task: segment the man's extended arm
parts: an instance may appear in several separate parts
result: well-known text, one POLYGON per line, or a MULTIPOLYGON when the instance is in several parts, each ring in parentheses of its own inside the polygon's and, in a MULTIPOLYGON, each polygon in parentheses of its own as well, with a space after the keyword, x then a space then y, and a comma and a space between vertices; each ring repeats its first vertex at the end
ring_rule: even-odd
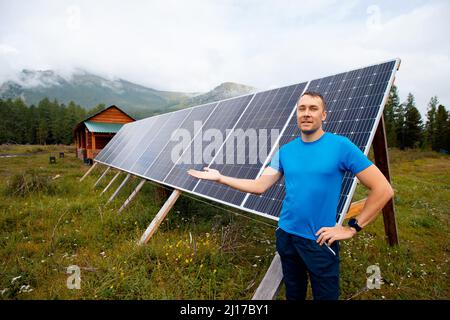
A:
MULTIPOLYGON (((394 192, 391 186, 385 177, 375 165, 372 165, 355 175, 362 184, 369 188, 370 190, 368 197, 362 210, 358 218, 358 223, 361 227, 365 227, 374 220, 380 211, 393 196, 394 192)), ((352 228, 337 225, 334 227, 325 227, 320 229, 316 234, 318 237, 317 241, 321 246, 325 241, 329 245, 337 240, 342 240, 351 238, 357 231, 352 228)))
POLYGON ((197 178, 209 180, 218 182, 236 189, 242 191, 256 194, 260 194, 264 192, 268 189, 280 178, 282 174, 278 171, 270 167, 265 168, 261 176, 256 179, 241 179, 222 175, 219 171, 206 167, 205 166, 204 171, 191 170, 193 169, 187 171, 190 175, 197 178))

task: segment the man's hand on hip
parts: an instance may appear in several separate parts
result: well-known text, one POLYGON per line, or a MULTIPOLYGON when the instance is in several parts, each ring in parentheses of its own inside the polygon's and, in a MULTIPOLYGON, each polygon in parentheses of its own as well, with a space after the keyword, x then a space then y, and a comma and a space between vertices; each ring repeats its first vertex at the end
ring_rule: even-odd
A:
POLYGON ((321 245, 323 245, 325 242, 330 246, 334 241, 339 240, 344 240, 352 238, 356 232, 357 231, 352 228, 348 227, 344 227, 340 225, 337 225, 333 227, 324 227, 319 230, 315 235, 320 237, 315 241, 321 245))

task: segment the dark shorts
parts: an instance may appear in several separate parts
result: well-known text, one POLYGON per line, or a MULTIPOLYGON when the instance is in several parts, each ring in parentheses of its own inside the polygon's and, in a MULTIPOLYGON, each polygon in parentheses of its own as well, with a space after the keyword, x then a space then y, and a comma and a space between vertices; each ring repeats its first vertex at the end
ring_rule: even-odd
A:
POLYGON ((320 246, 316 241, 293 235, 286 232, 279 227, 276 231, 276 247, 281 259, 283 273, 286 290, 286 298, 289 300, 305 300, 308 281, 308 275, 311 282, 312 291, 315 300, 337 300, 339 297, 339 266, 340 262, 339 255, 339 244, 337 240, 330 246, 336 254, 335 256, 325 245, 320 246))

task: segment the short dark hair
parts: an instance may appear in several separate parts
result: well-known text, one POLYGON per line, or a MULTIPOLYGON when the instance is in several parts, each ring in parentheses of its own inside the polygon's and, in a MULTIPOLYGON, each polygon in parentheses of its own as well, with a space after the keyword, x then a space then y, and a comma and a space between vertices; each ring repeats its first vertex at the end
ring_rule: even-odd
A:
MULTIPOLYGON (((306 91, 299 97, 299 101, 303 96, 307 95, 312 97, 319 98, 322 102, 324 111, 326 111, 326 102, 324 98, 321 93, 313 91, 306 91)), ((298 101, 297 102, 298 104, 298 101)))

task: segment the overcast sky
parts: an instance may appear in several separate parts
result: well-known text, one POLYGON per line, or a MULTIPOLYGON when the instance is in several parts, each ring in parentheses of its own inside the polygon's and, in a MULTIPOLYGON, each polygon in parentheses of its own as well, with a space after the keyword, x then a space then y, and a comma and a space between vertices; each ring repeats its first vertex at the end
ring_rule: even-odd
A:
POLYGON ((402 101, 410 91, 415 95, 418 109, 424 114, 430 97, 437 94, 441 103, 450 109, 450 46, 448 32, 450 28, 450 1, 342 1, 324 0, 298 1, 224 1, 122 1, 36 1, 0 0, 0 82, 12 78, 22 69, 53 69, 68 76, 78 68, 110 78, 121 78, 161 90, 196 92, 207 91, 223 82, 230 81, 250 85, 262 90, 308 80, 400 57, 403 61, 396 80, 402 101))

